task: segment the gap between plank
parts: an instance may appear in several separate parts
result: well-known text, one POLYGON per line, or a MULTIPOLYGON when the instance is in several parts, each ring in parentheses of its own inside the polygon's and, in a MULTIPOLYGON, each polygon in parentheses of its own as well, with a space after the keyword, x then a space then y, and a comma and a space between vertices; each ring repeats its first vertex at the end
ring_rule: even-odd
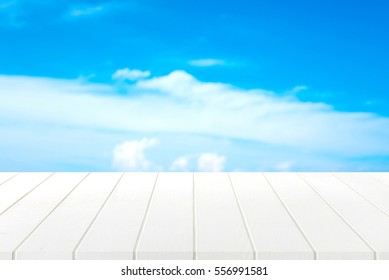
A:
POLYGON ((0 186, 4 184, 14 178, 21 173, 19 172, 17 173, 6 180, 4 182, 0 183, 0 186))
POLYGON ((377 178, 374 176, 368 173, 364 173, 367 175, 371 178, 380 183, 386 187, 389 187, 389 185, 381 180, 382 179, 377 178))
POLYGON ((250 231, 248 227, 246 219, 244 215, 243 210, 241 206, 234 187, 230 176, 229 173, 227 173, 234 196, 238 205, 239 210, 245 227, 246 232, 249 238, 250 244, 253 251, 253 260, 257 259, 257 250, 255 245, 250 231))
POLYGON ((356 235, 373 251, 374 256, 374 260, 377 260, 378 255, 377 254, 377 250, 360 234, 354 228, 335 208, 322 196, 320 192, 315 189, 305 178, 298 173, 296 173, 305 183, 308 186, 324 201, 329 208, 337 214, 356 235))
POLYGON ((8 207, 2 212, 1 211, 0 216, 10 209, 11 208, 17 203, 25 197, 32 192, 42 184, 45 182, 55 174, 55 172, 51 174, 41 182, 21 197, 18 199, 8 207))
POLYGON ((363 198, 380 211, 385 215, 389 217, 389 214, 387 213, 374 203, 366 197, 361 193, 354 188, 349 184, 339 177, 337 176, 333 173, 330 174, 340 181, 346 185, 355 192, 363 198))
POLYGON ((106 199, 103 203, 99 210, 91 222, 82 236, 75 247, 72 253, 72 259, 75 260, 77 251, 80 245, 85 238, 87 234, 90 230, 94 223, 97 219, 99 215, 102 211, 108 201, 116 189, 118 185, 125 173, 123 172, 122 174, 116 183, 112 190, 109 194, 106 199))
POLYGON ((67 194, 47 215, 43 218, 43 219, 31 232, 13 251, 12 254, 12 259, 15 260, 17 256, 17 251, 33 234, 40 226, 40 225, 44 223, 51 214, 63 203, 78 186, 91 174, 89 173, 67 194))
POLYGON ((137 258, 137 252, 141 236, 143 232, 144 228, 149 212, 149 210, 151 206, 152 200, 154 196, 154 193, 156 186, 159 174, 159 172, 158 171, 155 181, 150 197, 146 210, 145 215, 140 228, 136 241, 134 246, 133 253, 133 260, 136 260, 137 258))
POLYGON ((290 210, 281 198, 269 180, 264 173, 261 173, 266 180, 273 191, 291 218, 310 247, 314 254, 314 260, 317 260, 318 255, 316 250, 315 250, 313 245, 307 236, 302 229, 293 215, 290 210))

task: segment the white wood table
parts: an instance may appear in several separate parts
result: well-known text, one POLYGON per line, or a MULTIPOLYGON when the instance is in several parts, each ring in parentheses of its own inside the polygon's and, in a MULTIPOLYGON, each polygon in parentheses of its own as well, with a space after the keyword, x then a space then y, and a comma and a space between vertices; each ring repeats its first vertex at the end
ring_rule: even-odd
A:
POLYGON ((19 173, 5 172, 0 174, 0 259, 195 259, 389 259, 389 173, 192 173, 42 173, 19 173))

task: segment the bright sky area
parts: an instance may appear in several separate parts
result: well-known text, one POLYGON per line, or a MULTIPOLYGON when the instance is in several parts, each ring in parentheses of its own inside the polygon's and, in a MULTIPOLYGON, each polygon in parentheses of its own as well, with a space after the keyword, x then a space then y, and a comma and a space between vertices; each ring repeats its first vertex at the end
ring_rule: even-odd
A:
POLYGON ((389 2, 384 0, 358 1, 259 0, 223 1, 134 0, 130 1, 52 1, 0 0, 0 171, 323 171, 389 171, 389 16, 389 2))

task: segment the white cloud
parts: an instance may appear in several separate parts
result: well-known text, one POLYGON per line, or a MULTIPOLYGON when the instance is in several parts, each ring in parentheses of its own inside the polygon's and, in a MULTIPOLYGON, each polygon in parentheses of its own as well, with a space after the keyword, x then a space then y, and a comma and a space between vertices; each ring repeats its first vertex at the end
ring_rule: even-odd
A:
POLYGON ((202 82, 183 71, 174 71, 170 75, 140 80, 128 87, 128 95, 119 95, 115 86, 84 81, 16 76, 0 76, 0 119, 11 122, 34 123, 126 131, 135 131, 141 133, 163 132, 168 133, 188 133, 255 141, 292 150, 333 155, 339 158, 345 156, 361 157, 366 156, 389 156, 389 118, 370 113, 337 111, 327 104, 321 103, 303 102, 292 96, 287 96, 260 89, 248 90, 239 89, 227 84, 202 82))
POLYGON ((117 80, 127 80, 134 81, 147 78, 151 75, 151 72, 149 71, 142 71, 137 69, 133 69, 123 68, 125 69, 120 69, 115 72, 112 76, 112 79, 117 80))
POLYGON ((115 169, 126 171, 145 171, 150 169, 153 165, 152 161, 147 160, 144 153, 146 149, 152 148, 158 144, 158 140, 155 138, 144 138, 140 140, 127 141, 118 145, 114 148, 113 155, 113 165, 115 169))
POLYGON ((223 171, 226 158, 223 156, 219 156, 218 154, 210 153, 204 153, 199 156, 197 164, 197 167, 199 171, 208 172, 218 172, 223 171))
POLYGON ((295 95, 301 92, 302 91, 308 90, 308 87, 304 86, 297 86, 292 89, 285 92, 284 94, 295 95))
POLYGON ((175 159, 171 166, 171 170, 176 171, 188 171, 189 161, 187 157, 180 157, 176 159, 175 159))
POLYGON ((192 60, 188 62, 191 66, 202 67, 220 66, 228 65, 227 64, 224 60, 216 59, 199 59, 197 60, 192 60))
POLYGON ((291 161, 282 161, 284 162, 279 162, 275 167, 276 170, 279 171, 285 172, 290 171, 292 170, 294 163, 291 161))
POLYGON ((100 5, 96 5, 98 6, 85 6, 73 8, 70 12, 70 16, 74 17, 87 16, 95 14, 100 13, 104 10, 104 7, 100 5))

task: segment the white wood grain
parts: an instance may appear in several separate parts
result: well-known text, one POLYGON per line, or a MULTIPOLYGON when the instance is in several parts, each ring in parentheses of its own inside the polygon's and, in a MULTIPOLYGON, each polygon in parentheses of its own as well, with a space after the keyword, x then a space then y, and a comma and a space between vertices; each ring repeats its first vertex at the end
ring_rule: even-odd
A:
POLYGON ((13 256, 17 259, 133 259, 198 259, 310 259, 314 256, 318 259, 373 259, 375 251, 377 259, 389 259, 389 173, 229 173, 165 173, 146 173, 117 173, 92 173, 86 177, 87 173, 24 173, 0 172, 0 259, 9 259, 13 256))
POLYGON ((0 186, 1 188, 1 184, 2 184, 13 177, 18 173, 14 172, 0 172, 0 186))
POLYGON ((49 177, 52 173, 45 172, 39 173, 32 173, 22 173, 18 175, 14 178, 0 185, 0 214, 7 210, 10 207, 19 200, 23 198, 28 192, 32 190, 49 177))
POLYGON ((367 174, 365 173, 359 173, 351 172, 349 173, 336 173, 335 176, 342 180, 345 183, 358 192, 372 203, 375 205, 389 216, 389 188, 381 182, 376 180, 367 174))
POLYGON ((362 197, 350 189, 349 187, 332 175, 328 173, 301 173, 301 175, 332 207, 360 234, 363 239, 367 241, 377 253, 377 259, 389 259, 389 218, 362 197))
POLYGON ((135 253, 137 259, 193 259, 193 173, 160 173, 158 177, 151 202, 135 253))
POLYGON ((122 178, 104 207, 100 213, 78 248, 75 253, 76 259, 133 259, 133 253, 135 245, 146 211, 156 179, 158 173, 126 173, 122 178))
POLYGON ((317 259, 374 259, 374 253, 364 242, 310 187, 295 173, 264 173, 270 183, 288 208, 307 237, 310 241, 317 254, 317 259))
POLYGON ((61 201, 88 173, 55 173, 54 175, 44 182, 36 189, 2 215, 0 215, 0 259, 12 259, 12 253, 17 247, 44 219, 61 201))
POLYGON ((260 173, 242 173, 234 172, 229 174, 249 228, 255 245, 257 259, 314 259, 314 253, 298 228, 268 183, 265 177, 260 173))
POLYGON ((371 173, 367 173, 371 176, 388 187, 389 189, 389 172, 369 172, 371 173))
POLYGON ((195 173, 194 180, 195 189, 196 237, 196 259, 254 259, 254 251, 251 245, 247 231, 227 173, 195 173))
POLYGON ((73 251, 87 229, 118 181, 122 174, 120 173, 110 173, 91 173, 35 231, 15 252, 16 259, 72 259, 73 255, 73 251))

